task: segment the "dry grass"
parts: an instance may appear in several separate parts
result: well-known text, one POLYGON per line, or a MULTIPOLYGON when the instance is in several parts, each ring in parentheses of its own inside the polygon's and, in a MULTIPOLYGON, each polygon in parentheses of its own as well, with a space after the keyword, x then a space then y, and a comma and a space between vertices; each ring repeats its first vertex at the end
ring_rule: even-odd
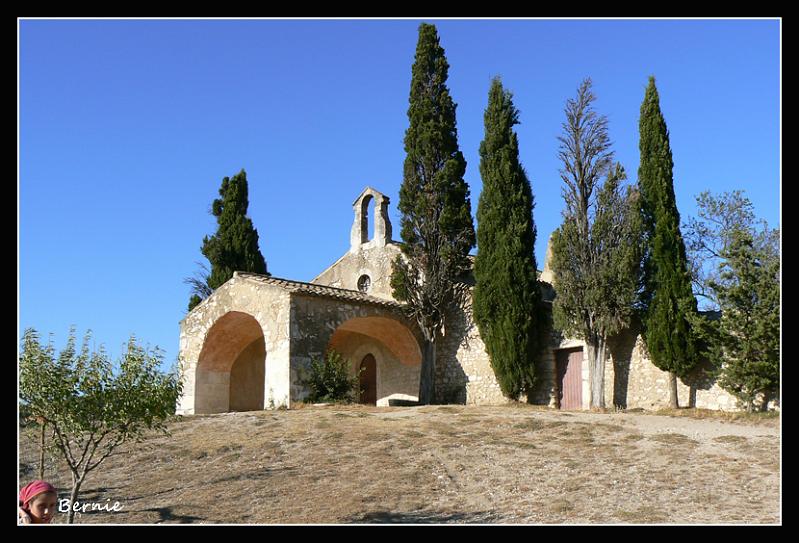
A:
POLYGON ((645 506, 633 511, 618 510, 614 515, 623 523, 644 523, 648 524, 659 523, 666 523, 668 519, 662 512, 652 507, 645 506))
POLYGON ((678 448, 691 447, 697 446, 698 442, 682 434, 674 433, 669 433, 665 434, 661 434, 651 437, 652 440, 665 445, 674 446, 678 448))
MULTIPOLYGON (((84 514, 77 523, 770 523, 780 523, 779 426, 756 423, 757 437, 729 430, 720 419, 704 418, 689 430, 648 431, 646 424, 664 419, 653 415, 559 413, 539 408, 449 406, 414 408, 379 408, 359 406, 305 406, 301 409, 176 418, 170 425, 171 436, 154 436, 140 444, 132 444, 87 479, 81 499, 100 503, 120 501, 122 512, 84 514)), ((33 479, 37 460, 35 430, 25 428, 20 437, 20 480, 33 479)), ((51 463, 45 476, 65 492, 70 478, 64 468, 51 463)))

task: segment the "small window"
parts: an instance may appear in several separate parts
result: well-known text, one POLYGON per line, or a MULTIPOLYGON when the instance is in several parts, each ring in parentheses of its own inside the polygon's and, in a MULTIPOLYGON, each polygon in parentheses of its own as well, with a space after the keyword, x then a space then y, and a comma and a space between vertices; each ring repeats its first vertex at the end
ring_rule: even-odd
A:
POLYGON ((360 292, 367 293, 370 287, 371 283, 370 277, 367 275, 362 275, 358 280, 357 287, 360 292))

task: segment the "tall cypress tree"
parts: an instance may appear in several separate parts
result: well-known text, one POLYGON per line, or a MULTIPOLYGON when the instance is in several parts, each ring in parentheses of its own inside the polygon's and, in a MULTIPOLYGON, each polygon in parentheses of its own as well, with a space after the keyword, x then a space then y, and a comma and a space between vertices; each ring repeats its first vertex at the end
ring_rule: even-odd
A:
POLYGON ((660 108, 659 97, 654 77, 650 77, 640 115, 640 165, 638 173, 643 226, 647 245, 643 261, 644 275, 642 302, 642 317, 644 337, 653 363, 662 370, 669 372, 670 382, 669 402, 672 408, 678 407, 676 377, 685 378, 698 361, 698 351, 690 322, 697 311, 697 303, 692 291, 690 268, 686 255, 685 245, 680 230, 680 217, 677 209, 673 183, 673 163, 668 130, 660 108))
MULTIPOLYGON (((220 199, 215 199, 212 204, 211 212, 217 218, 218 230, 212 237, 204 237, 201 250, 212 266, 206 284, 212 292, 230 279, 235 271, 240 271, 267 274, 266 264, 258 245, 259 238, 258 233, 247 214, 248 206, 248 184, 245 171, 243 169, 232 178, 224 177, 219 191, 220 199)), ((196 294, 190 299, 189 312, 203 300, 196 294)))
POLYGON ((457 280, 470 268, 468 253, 475 243, 468 186, 464 180, 466 162, 458 147, 455 114, 456 107, 446 85, 449 67, 435 27, 424 23, 419 26, 419 34, 412 74, 408 114, 410 124, 404 139, 406 155, 398 208, 401 213, 402 254, 395 260, 391 281, 395 298, 407 303, 408 311, 417 322, 426 340, 421 371, 419 400, 423 405, 434 401, 434 386, 436 339, 442 328, 448 308, 465 290, 457 280))
POLYGON ((533 218, 534 200, 529 180, 519 160, 519 145, 513 126, 519 123, 519 114, 512 101, 512 94, 504 89, 498 77, 491 84, 487 109, 484 115, 485 137, 480 146, 480 171, 483 183, 477 211, 477 233, 478 251, 475 261, 474 317, 489 355, 491 364, 504 396, 514 399, 532 390, 535 377, 534 364, 539 348, 539 338, 541 295, 536 276, 536 262, 534 252, 536 230, 533 218))

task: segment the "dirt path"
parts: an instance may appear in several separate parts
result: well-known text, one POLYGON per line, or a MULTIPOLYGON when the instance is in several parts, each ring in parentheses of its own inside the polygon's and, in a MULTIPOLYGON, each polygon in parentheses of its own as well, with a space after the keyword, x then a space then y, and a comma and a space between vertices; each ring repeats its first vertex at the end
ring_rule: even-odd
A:
POLYGON ((738 436, 746 438, 774 437, 779 435, 779 428, 775 426, 751 425, 721 421, 710 419, 694 419, 687 417, 675 417, 646 414, 617 413, 611 414, 569 412, 571 413, 541 413, 542 417, 556 419, 566 416, 571 416, 576 421, 588 423, 614 423, 633 428, 646 435, 669 433, 679 433, 695 439, 712 439, 723 436, 738 436))
MULTIPOLYGON (((666 433, 680 433, 690 437, 709 439, 727 435, 751 438, 779 436, 779 425, 775 424, 750 424, 731 422, 725 422, 715 419, 703 419, 620 412, 616 413, 609 413, 546 411, 536 411, 534 416, 543 420, 558 421, 567 420, 589 424, 617 424, 634 429, 646 435, 666 433)), ((435 412, 437 408, 417 407, 398 411, 378 412, 374 414, 378 418, 390 420, 395 419, 411 419, 435 412)), ((515 414, 504 408, 500 407, 494 412, 509 417, 529 417, 531 412, 523 411, 515 414), (503 414, 502 409, 506 410, 503 414)), ((444 407, 439 409, 450 409, 451 414, 462 413, 452 408, 444 407)), ((470 415, 469 408, 464 407, 462 414, 470 415)))

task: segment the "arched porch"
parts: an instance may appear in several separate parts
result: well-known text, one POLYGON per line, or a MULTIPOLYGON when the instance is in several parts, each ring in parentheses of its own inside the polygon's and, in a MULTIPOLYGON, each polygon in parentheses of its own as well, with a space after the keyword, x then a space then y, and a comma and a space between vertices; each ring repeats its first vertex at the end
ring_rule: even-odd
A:
POLYGON ((422 355, 418 340, 407 326, 396 319, 380 316, 353 317, 339 325, 331 336, 327 348, 335 350, 348 360, 353 374, 363 367, 365 372, 361 376, 361 403, 376 405, 389 405, 390 400, 417 401, 422 355))
POLYGON ((264 397, 266 354, 263 330, 255 318, 243 312, 232 311, 225 314, 212 325, 206 336, 198 359, 195 378, 195 413, 214 413, 232 411, 242 411, 259 410, 264 408, 264 397))

